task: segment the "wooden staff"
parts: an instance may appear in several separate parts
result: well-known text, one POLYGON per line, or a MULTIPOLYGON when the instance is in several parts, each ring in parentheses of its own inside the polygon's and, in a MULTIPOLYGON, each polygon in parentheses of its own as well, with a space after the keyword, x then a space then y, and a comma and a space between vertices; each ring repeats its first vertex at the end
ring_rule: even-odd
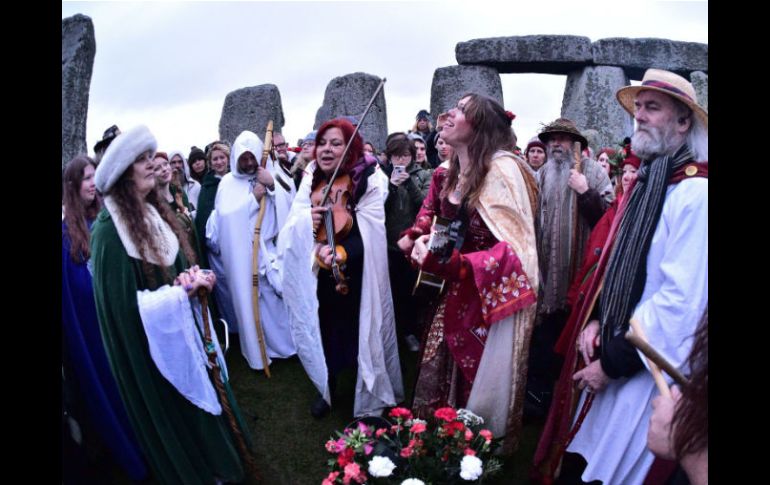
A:
POLYGON ((632 318, 635 326, 632 333, 631 329, 625 334, 625 338, 644 354, 648 361, 651 361, 670 376, 682 387, 686 387, 690 385, 690 381, 682 374, 664 357, 642 337, 641 328, 636 320, 632 318))
MULTIPOLYGON (((252 286, 252 302, 256 332, 265 374, 269 379, 271 376, 268 364, 268 360, 263 329, 261 324, 259 302, 259 256, 261 226, 265 213, 266 204, 263 195, 259 202, 260 207, 255 227, 252 252, 253 256, 252 261, 252 273, 253 277, 252 286)), ((265 169, 268 158, 272 148, 273 120, 269 120, 267 127, 260 166, 265 169)))
POLYGON ((209 362, 209 372, 218 394, 220 402, 226 416, 242 458, 246 464, 251 474, 256 480, 260 481, 260 475, 253 457, 247 446, 242 433, 237 423, 233 412, 229 404, 228 396, 223 384, 215 345, 212 340, 208 315, 207 292, 206 287, 200 287, 197 292, 201 307, 204 331, 204 346, 209 362))
MULTIPOLYGON (((660 369, 656 363, 645 354, 645 357, 657 387, 662 395, 668 398, 671 398, 671 392, 660 369)), ((644 343, 649 345, 646 337, 640 323, 634 318, 630 318, 630 328, 633 329, 633 333, 644 343)), ((625 337, 628 339, 628 332, 625 337)))
MULTIPOLYGON (((571 251, 570 264, 570 276, 569 281, 571 281, 577 269, 577 261, 578 257, 577 250, 577 236, 579 219, 578 206, 578 196, 577 192, 573 190, 572 197, 572 233, 570 251, 571 251)), ((582 173, 582 156, 581 143, 576 140, 573 144, 574 169, 579 173, 582 173)))

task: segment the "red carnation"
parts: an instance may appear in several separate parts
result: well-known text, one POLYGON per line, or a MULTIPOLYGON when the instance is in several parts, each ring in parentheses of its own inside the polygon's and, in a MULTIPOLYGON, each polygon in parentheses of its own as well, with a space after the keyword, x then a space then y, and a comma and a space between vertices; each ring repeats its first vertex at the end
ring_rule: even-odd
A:
POLYGON ((445 407, 439 409, 435 411, 434 416, 439 419, 441 419, 448 422, 453 421, 457 418, 457 413, 453 408, 449 407, 445 407))

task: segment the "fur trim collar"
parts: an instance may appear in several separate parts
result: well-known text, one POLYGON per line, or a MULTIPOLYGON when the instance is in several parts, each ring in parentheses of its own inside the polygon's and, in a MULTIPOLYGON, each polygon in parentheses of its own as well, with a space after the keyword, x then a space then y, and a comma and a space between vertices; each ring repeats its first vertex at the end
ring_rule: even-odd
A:
MULTIPOLYGON (((170 226, 160 216, 154 206, 145 203, 147 211, 146 221, 150 227, 151 235, 158 243, 162 261, 156 260, 145 243, 145 250, 149 263, 165 267, 173 265, 179 250, 179 242, 170 226)), ((104 200, 104 204, 111 216, 121 241, 128 255, 136 259, 142 259, 139 251, 129 236, 129 228, 112 196, 107 196, 104 200)))

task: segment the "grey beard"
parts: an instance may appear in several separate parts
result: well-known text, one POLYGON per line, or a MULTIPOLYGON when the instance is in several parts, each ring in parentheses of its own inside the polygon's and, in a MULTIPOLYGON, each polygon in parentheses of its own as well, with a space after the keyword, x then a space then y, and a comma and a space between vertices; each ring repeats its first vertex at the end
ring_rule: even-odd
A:
POLYGON ((573 151, 572 149, 562 152, 554 152, 549 147, 548 152, 548 161, 552 161, 559 165, 561 165, 571 161, 574 157, 573 151))
POLYGON ((673 123, 670 123, 663 129, 655 127, 645 127, 644 131, 637 129, 632 137, 632 147, 634 152, 643 160, 651 160, 663 155, 671 155, 682 142, 675 135, 673 123))

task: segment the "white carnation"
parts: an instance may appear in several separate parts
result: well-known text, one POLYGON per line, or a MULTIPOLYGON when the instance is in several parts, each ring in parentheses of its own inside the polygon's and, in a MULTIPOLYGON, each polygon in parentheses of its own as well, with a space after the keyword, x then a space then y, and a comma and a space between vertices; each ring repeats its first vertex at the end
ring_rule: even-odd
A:
POLYGON ((389 458, 382 456, 374 456, 369 462, 368 470, 370 474, 374 477, 387 477, 391 475, 396 466, 389 458))
POLYGON ((422 480, 413 478, 409 478, 401 482, 401 485, 425 485, 425 484, 422 480))
POLYGON ((465 480, 471 481, 476 480, 482 475, 483 469, 481 460, 475 456, 467 455, 463 457, 460 465, 461 469, 460 476, 465 480))

